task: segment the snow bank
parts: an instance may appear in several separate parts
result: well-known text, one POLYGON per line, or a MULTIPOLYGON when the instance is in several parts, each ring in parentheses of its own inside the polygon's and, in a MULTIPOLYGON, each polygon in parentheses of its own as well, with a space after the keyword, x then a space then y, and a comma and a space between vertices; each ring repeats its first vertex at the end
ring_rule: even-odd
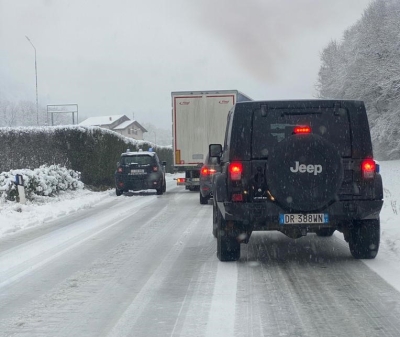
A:
POLYGON ((24 182, 26 196, 29 200, 33 200, 38 196, 55 196, 61 191, 83 189, 84 185, 80 180, 79 172, 74 171, 58 165, 54 165, 48 166, 44 165, 39 168, 32 170, 27 169, 15 170, 0 173, 0 202, 13 201, 18 198, 18 193, 16 185, 14 183, 16 174, 22 175, 24 182))

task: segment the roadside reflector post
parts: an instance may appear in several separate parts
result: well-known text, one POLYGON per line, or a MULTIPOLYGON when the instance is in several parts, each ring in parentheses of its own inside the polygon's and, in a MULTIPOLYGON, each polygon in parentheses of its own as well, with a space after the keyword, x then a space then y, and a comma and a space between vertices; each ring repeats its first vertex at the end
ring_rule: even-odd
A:
POLYGON ((19 197, 19 202, 22 204, 26 204, 26 200, 24 183, 23 176, 19 174, 18 173, 15 177, 15 183, 17 186, 18 193, 19 197))

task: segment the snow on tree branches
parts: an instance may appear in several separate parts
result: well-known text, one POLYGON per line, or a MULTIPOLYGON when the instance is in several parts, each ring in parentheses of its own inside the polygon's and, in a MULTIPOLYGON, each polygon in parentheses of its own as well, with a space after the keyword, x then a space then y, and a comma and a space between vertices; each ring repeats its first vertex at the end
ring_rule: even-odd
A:
POLYGON ((347 99, 359 99, 365 102, 369 119, 375 154, 379 159, 400 159, 400 142, 399 138, 400 118, 400 2, 396 0, 374 0, 365 11, 361 19, 346 31, 341 42, 331 41, 321 53, 321 64, 317 86, 320 98, 347 99))

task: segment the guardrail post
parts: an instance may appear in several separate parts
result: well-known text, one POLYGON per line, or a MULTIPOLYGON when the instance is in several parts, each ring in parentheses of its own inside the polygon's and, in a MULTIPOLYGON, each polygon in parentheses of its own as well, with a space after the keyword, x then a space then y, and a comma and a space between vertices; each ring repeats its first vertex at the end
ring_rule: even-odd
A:
POLYGON ((19 174, 18 173, 15 177, 15 183, 17 186, 17 188, 19 196, 19 202, 22 204, 26 204, 26 200, 24 183, 23 176, 19 174))

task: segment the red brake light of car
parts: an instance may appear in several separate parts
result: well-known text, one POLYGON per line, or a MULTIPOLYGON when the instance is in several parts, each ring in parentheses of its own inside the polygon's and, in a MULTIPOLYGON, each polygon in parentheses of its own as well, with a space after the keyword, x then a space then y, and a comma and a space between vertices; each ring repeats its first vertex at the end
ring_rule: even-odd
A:
POLYGON ((153 169, 154 172, 157 172, 158 171, 158 167, 156 166, 154 166, 153 169))
POLYGON ((177 178, 177 182, 180 183, 184 183, 185 182, 185 178, 177 178))
POLYGON ((203 175, 207 175, 208 173, 208 168, 204 166, 201 168, 201 174, 203 175))
POLYGON ((216 170, 212 168, 209 168, 205 166, 203 166, 201 170, 201 175, 205 176, 206 175, 211 175, 217 172, 216 171, 216 170))
POLYGON ((118 167, 117 171, 118 173, 122 173, 123 171, 122 167, 118 167))
POLYGON ((294 134, 306 134, 311 133, 311 127, 307 126, 296 126, 293 131, 294 134))
POLYGON ((242 163, 238 162, 234 162, 230 164, 229 169, 230 176, 233 181, 241 180, 241 176, 243 171, 243 167, 242 163))
POLYGON ((362 161, 361 167, 362 175, 364 179, 369 179, 374 178, 376 170, 376 164, 374 160, 372 159, 366 159, 362 161))

